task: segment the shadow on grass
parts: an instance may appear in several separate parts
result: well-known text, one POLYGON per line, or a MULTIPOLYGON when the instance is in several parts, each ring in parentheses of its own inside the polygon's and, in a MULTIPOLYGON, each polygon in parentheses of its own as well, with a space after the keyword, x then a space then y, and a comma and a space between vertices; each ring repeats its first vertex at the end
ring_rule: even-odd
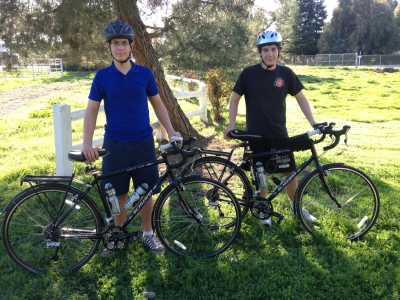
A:
MULTIPOLYGON (((335 238, 329 239, 323 236, 312 237, 305 233, 297 222, 292 219, 282 225, 267 229, 254 219, 249 217, 242 223, 241 236, 232 248, 222 254, 220 258, 202 262, 186 260, 192 271, 187 273, 177 264, 182 264, 171 259, 170 269, 165 278, 168 288, 162 287, 166 299, 186 298, 239 299, 267 299, 271 298, 300 299, 322 298, 328 296, 334 299, 363 298, 371 299, 395 297, 399 295, 399 278, 392 280, 398 276, 399 264, 396 253, 400 246, 399 237, 395 238, 383 249, 374 232, 378 229, 375 225, 369 234, 360 242, 352 242, 335 238), (196 285, 195 290, 179 286, 176 281, 186 281, 189 286, 196 285), (180 271, 181 280, 174 279, 180 271)), ((399 192, 376 176, 371 176, 378 189, 395 194, 399 192)), ((385 222, 385 210, 381 210, 381 214, 378 222, 385 222)))
POLYGON ((311 75, 298 75, 299 78, 302 82, 307 83, 338 83, 342 81, 344 80, 340 78, 330 77, 323 77, 311 75))
POLYGON ((93 72, 67 72, 62 76, 54 78, 45 78, 41 81, 46 84, 61 82, 67 82, 79 80, 89 80, 92 78, 93 72))
MULTIPOLYGON (((398 220, 400 216, 399 210, 386 195, 396 196, 400 191, 385 182, 377 176, 370 176, 381 192, 383 206, 377 223, 363 241, 353 243, 346 241, 309 236, 288 213, 284 213, 286 218, 281 225, 269 229, 264 227, 256 220, 248 216, 243 222, 240 236, 230 249, 217 258, 203 261, 178 257, 170 253, 158 258, 144 251, 140 244, 133 245, 116 257, 104 258, 96 256, 79 272, 68 276, 50 274, 39 276, 30 274, 20 269, 6 254, 3 245, 0 246, 0 288, 3 299, 62 299, 66 298, 79 299, 125 299, 142 298, 143 290, 154 291, 157 299, 309 299, 328 297, 334 299, 366 299, 399 298, 399 269, 398 249, 400 249, 400 238, 398 220)), ((21 188, 15 183, 17 175, 25 172, 17 172, 0 180, 1 192, 1 205, 3 206, 11 199, 3 196, 17 193, 21 188)), ((225 127, 221 125, 217 130, 222 131, 225 127)))

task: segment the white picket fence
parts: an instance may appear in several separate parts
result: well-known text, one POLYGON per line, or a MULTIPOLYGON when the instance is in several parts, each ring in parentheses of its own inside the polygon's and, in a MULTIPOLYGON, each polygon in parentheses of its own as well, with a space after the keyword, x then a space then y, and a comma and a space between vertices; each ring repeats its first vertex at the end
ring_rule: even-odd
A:
MULTIPOLYGON (((74 149, 81 149, 82 144, 72 145, 72 121, 78 120, 83 118, 85 113, 85 109, 74 111, 71 112, 70 106, 66 104, 57 104, 53 106, 53 117, 55 146, 56 168, 56 175, 64 176, 68 176, 72 174, 72 163, 68 158, 68 152, 74 149)), ((204 82, 197 80, 170 75, 166 76, 169 81, 178 80, 180 83, 179 89, 173 89, 174 96, 178 99, 189 98, 199 98, 199 105, 197 110, 190 112, 185 112, 187 117, 198 116, 204 121, 207 122, 207 108, 208 100, 206 92, 206 86, 204 82), (185 91, 184 88, 185 83, 195 83, 199 87, 194 91, 185 91)), ((158 122, 151 124, 158 140, 165 135, 165 134, 161 127, 158 122)), ((104 139, 98 139, 93 141, 93 146, 101 146, 104 139)), ((104 111, 103 105, 102 104, 99 110, 104 111)))

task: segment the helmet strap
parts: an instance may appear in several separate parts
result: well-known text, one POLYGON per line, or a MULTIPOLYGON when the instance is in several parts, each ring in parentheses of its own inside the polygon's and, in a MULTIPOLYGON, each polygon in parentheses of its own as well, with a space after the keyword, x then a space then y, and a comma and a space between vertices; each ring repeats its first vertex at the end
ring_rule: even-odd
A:
POLYGON ((119 60, 114 57, 111 50, 111 44, 109 44, 110 50, 110 54, 115 61, 121 64, 123 64, 127 62, 131 59, 132 53, 132 47, 127 58, 123 60, 119 60))
POLYGON ((131 51, 130 53, 126 59, 124 60, 119 60, 117 59, 111 54, 114 60, 121 64, 123 64, 127 62, 131 59, 131 51))
POLYGON ((273 68, 277 66, 275 65, 270 65, 266 64, 261 55, 260 54, 261 62, 262 66, 266 68, 265 69, 269 71, 273 69, 273 68))

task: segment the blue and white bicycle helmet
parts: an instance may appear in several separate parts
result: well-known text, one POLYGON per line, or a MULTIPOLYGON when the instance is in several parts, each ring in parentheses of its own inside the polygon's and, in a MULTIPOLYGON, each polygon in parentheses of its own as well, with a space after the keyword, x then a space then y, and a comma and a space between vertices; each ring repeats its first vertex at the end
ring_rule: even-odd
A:
POLYGON ((281 47, 282 40, 282 36, 276 31, 268 30, 260 32, 257 36, 256 45, 259 48, 263 47, 263 46, 271 44, 275 44, 279 47, 281 47))

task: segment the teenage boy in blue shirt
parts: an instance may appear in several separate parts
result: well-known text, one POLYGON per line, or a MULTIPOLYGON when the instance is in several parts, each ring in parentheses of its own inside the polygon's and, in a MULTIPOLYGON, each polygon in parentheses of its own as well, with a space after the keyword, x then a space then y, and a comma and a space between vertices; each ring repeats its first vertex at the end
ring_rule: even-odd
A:
MULTIPOLYGON (((168 133, 169 137, 180 136, 172 127, 167 111, 160 98, 154 76, 150 69, 132 62, 131 57, 134 34, 132 27, 127 23, 121 20, 111 22, 106 28, 104 34, 109 46, 113 61, 112 65, 98 71, 92 83, 84 121, 83 153, 88 161, 94 161, 99 157, 98 152, 92 145, 93 134, 96 126, 96 121, 101 101, 104 101, 106 120, 103 148, 107 150, 109 154, 103 158, 102 171, 105 174, 132 166, 156 160, 154 145, 147 100, 149 99, 157 117, 168 133)), ((121 212, 116 218, 116 226, 122 225, 128 216, 124 206, 127 200, 130 180, 132 178, 136 188, 143 183, 148 184, 149 188, 153 187, 157 181, 159 175, 157 166, 137 170, 131 176, 123 175, 111 178, 106 181, 111 183, 114 188, 119 199, 121 212)), ((162 251, 163 247, 152 230, 151 218, 153 206, 153 201, 149 201, 140 212, 143 224, 143 241, 145 246, 152 251, 162 251)))

